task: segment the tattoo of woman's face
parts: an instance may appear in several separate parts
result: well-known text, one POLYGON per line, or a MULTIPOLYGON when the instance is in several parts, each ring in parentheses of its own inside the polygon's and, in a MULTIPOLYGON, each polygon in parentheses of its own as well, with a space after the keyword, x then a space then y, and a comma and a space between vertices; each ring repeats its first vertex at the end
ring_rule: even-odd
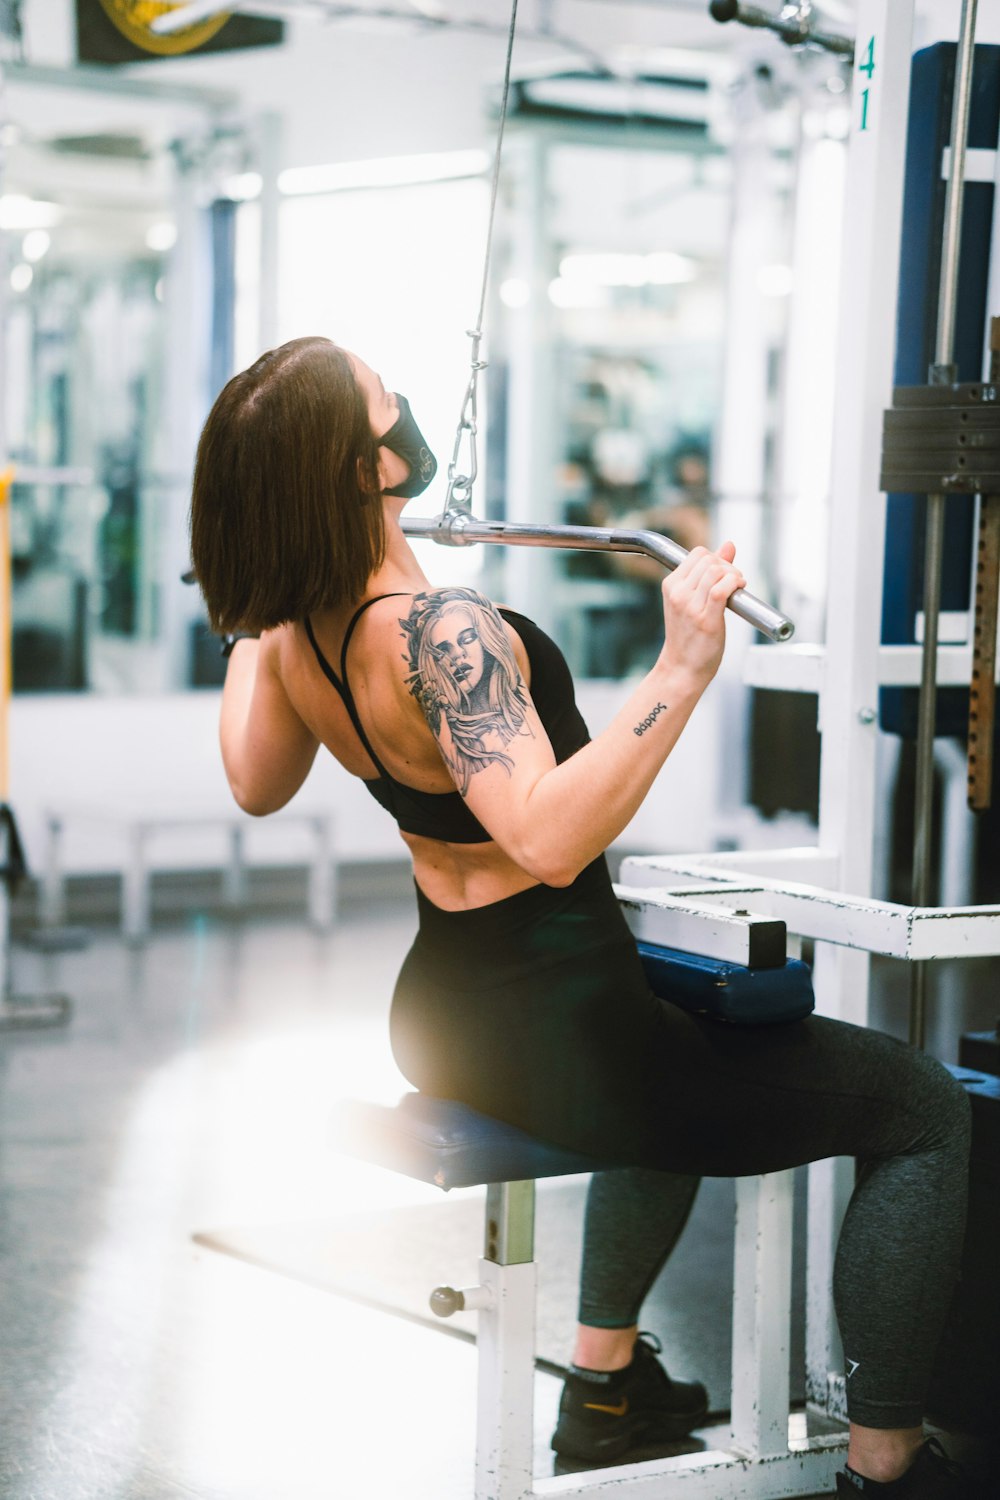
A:
POLYGON ((509 774, 514 764, 503 748, 518 734, 531 734, 526 722, 527 696, 502 619, 492 604, 472 589, 445 588, 414 596, 409 617, 400 621, 407 644, 408 684, 436 737, 441 735, 442 719, 447 727, 447 742, 441 747, 460 791, 465 794, 471 775, 490 764, 502 764, 509 774))
POLYGON ((485 668, 485 654, 472 610, 466 605, 457 605, 443 612, 430 630, 430 645, 434 658, 450 676, 464 696, 469 697, 483 679, 485 668))

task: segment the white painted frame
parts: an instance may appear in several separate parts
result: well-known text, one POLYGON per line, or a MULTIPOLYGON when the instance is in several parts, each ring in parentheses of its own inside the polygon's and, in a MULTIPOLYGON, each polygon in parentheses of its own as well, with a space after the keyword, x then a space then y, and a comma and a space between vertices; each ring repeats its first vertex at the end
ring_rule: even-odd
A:
POLYGON ((475 1500, 584 1500, 588 1497, 612 1496, 617 1500, 662 1500, 681 1495, 696 1500, 773 1500, 831 1490, 844 1455, 847 1434, 841 1430, 806 1437, 802 1419, 789 1414, 789 1337, 791 1302, 792 1173, 784 1172, 738 1180, 735 1236, 731 1428, 717 1435, 720 1446, 669 1458, 540 1479, 533 1476, 534 1360, 536 1275, 533 1245, 534 1184, 522 1183, 490 1188, 486 1212, 488 1224, 500 1221, 502 1241, 522 1246, 516 1253, 530 1258, 506 1265, 485 1256, 479 1263, 480 1286, 462 1291, 467 1305, 478 1307, 478 1382, 475 1500))
MULTIPOLYGON (((819 842, 816 850, 629 860, 622 871, 632 930, 678 947, 677 936, 697 929, 717 951, 733 940, 735 904, 786 920, 789 931, 817 939, 814 981, 820 1013, 866 1024, 870 951, 911 959, 1000 952, 1000 908, 913 909, 871 900, 877 814, 877 693, 881 681, 910 681, 917 653, 889 654, 879 646, 885 507, 879 484, 882 411, 890 404, 914 0, 858 0, 856 66, 867 58, 872 37, 877 71, 865 79, 868 94, 862 130, 861 89, 855 88, 847 184, 830 516, 828 630, 825 648, 773 647, 752 654, 752 680, 819 693, 822 738, 819 842)), ((789 1422, 787 1368, 791 1225, 790 1173, 740 1180, 736 1224, 732 1428, 725 1445, 711 1451, 575 1475, 533 1478, 531 1456, 534 1267, 480 1264, 492 1293, 480 1314, 480 1430, 475 1500, 598 1500, 773 1500, 831 1490, 843 1456, 844 1432, 806 1439, 789 1422)), ((851 1163, 830 1160, 811 1167, 807 1280, 807 1393, 812 1409, 843 1417, 843 1362, 830 1296, 835 1245, 851 1181, 851 1163)), ((939 658, 948 681, 961 677, 965 661, 945 648, 939 658)))
MULTIPOLYGON (((1000 907, 916 908, 875 901, 871 898, 877 818, 877 707, 879 686, 919 682, 920 648, 881 646, 880 626, 886 502, 879 489, 882 412, 891 402, 913 12, 913 0, 862 0, 858 7, 855 66, 865 60, 871 36, 877 71, 868 77, 868 110, 863 131, 855 88, 847 184, 829 537, 828 627, 825 646, 802 644, 750 649, 745 675, 752 684, 817 693, 822 752, 818 849, 627 861, 621 870, 630 920, 638 935, 666 942, 680 930, 677 904, 697 892, 697 900, 783 918, 790 933, 817 939, 814 979, 819 1012, 861 1024, 868 1021, 869 954, 874 951, 913 961, 1000 954, 1000 907)), ((831 1417, 844 1413, 843 1360, 830 1297, 835 1246, 853 1175, 850 1162, 825 1161, 810 1168, 807 1292, 807 1396, 831 1417)), ((943 684, 970 682, 970 648, 944 645, 938 649, 938 680, 943 684)))
POLYGON ((724 959, 731 955, 722 948, 736 946, 727 931, 731 923, 736 931, 751 927, 755 919, 775 918, 784 921, 790 933, 845 948, 915 961, 1000 955, 1000 906, 914 907, 855 896, 840 891, 776 880, 712 879, 710 870, 700 870, 707 878, 702 887, 692 886, 692 877, 699 873, 698 857, 635 857, 622 862, 623 882, 615 886, 636 937, 641 940, 690 950, 705 914, 704 937, 696 951, 724 959), (742 918, 726 915, 738 909, 750 909, 742 918), (669 878, 676 871, 677 886, 669 878))
MULTIPOLYGON (((909 657, 887 662, 879 645, 885 506, 879 486, 882 415, 891 395, 914 0, 858 0, 856 66, 865 60, 871 37, 877 71, 861 81, 869 88, 862 120, 860 87, 854 91, 846 193, 829 539, 828 629, 825 650, 776 646, 752 654, 788 685, 819 693, 822 740, 819 848, 810 862, 819 885, 789 887, 775 872, 783 856, 771 857, 774 880, 760 873, 750 884, 776 915, 779 904, 795 909, 785 919, 793 933, 819 925, 814 980, 820 1012, 865 1024, 868 1012, 868 936, 880 929, 882 948, 916 957, 928 932, 950 933, 935 946, 954 946, 959 928, 944 914, 894 909, 871 901, 877 785, 877 692, 884 675, 915 670, 909 657)), ((793 1449, 789 1444, 784 1348, 788 1321, 786 1271, 790 1242, 790 1187, 787 1174, 741 1181, 737 1233, 732 1448, 674 1459, 531 1482, 530 1455, 505 1448, 503 1462, 477 1486, 476 1500, 526 1500, 529 1496, 594 1497, 721 1500, 802 1495, 832 1489, 844 1437, 823 1438, 793 1449)), ((842 1354, 830 1299, 834 1250, 850 1185, 850 1163, 822 1162, 811 1168, 807 1292, 807 1393, 812 1404, 832 1416, 843 1414, 842 1354)), ((700 917, 721 932, 732 930, 722 917, 725 890, 745 905, 747 881, 736 855, 732 881, 700 862, 668 872, 687 881, 687 890, 657 899, 649 889, 636 892, 640 926, 678 931, 684 897, 711 898, 716 910, 700 917)), ((1000 929, 997 914, 962 913, 965 938, 1000 952, 995 936, 971 937, 1000 929)), ((480 1314, 486 1354, 499 1308, 480 1314)), ((655 872, 630 861, 623 873, 628 884, 655 872)), ((488 1390, 498 1390, 499 1375, 485 1363, 481 1374, 488 1390)))

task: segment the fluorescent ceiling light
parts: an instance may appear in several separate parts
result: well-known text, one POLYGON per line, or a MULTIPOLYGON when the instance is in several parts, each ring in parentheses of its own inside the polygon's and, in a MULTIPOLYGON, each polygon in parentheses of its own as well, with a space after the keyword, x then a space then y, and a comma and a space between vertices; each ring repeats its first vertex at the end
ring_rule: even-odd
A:
POLYGON ((517 309, 526 306, 530 300, 531 290, 528 282, 521 278, 513 277, 504 280, 499 287, 499 294, 501 302, 510 309, 517 309))
POLYGON ((34 262, 41 260, 48 251, 51 245, 51 237, 45 229, 31 229, 25 235, 22 244, 22 255, 25 261, 34 262))
POLYGON ((167 252, 173 247, 177 239, 177 228, 173 221, 163 220, 150 225, 145 234, 145 242, 147 247, 154 252, 167 252))
POLYGON ((604 289, 597 283, 558 277, 550 282, 547 295, 554 306, 566 309, 592 309, 602 307, 607 303, 604 289))
POLYGON ((355 162, 335 163, 285 169, 278 177, 279 192, 289 196, 324 193, 358 188, 402 186, 483 175, 487 171, 488 154, 481 150, 445 152, 381 158, 355 162))
POLYGON ((575 253, 564 256, 560 263, 560 278, 567 281, 603 286, 634 286, 679 284, 692 280, 696 273, 696 265, 691 259, 672 252, 664 251, 645 254, 613 252, 575 253))
POLYGON ((761 266, 757 273, 757 286, 762 295, 769 297, 782 297, 790 295, 793 287, 794 277, 792 267, 786 264, 775 263, 761 266))
POLYGON ((223 184, 223 195, 230 200, 242 202, 249 201, 259 197, 263 187, 263 179, 260 173, 252 171, 248 171, 228 177, 223 184))
POLYGON ((57 204, 17 194, 6 194, 0 198, 0 229, 20 231, 41 228, 50 228, 60 220, 62 211, 57 204))

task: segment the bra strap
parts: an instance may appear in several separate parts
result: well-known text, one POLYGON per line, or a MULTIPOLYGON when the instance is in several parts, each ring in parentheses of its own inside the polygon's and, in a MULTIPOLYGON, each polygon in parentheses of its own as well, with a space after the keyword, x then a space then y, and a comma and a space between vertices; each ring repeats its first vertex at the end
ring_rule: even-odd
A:
POLYGON ((356 627, 364 613, 374 604, 386 598, 403 596, 401 592, 378 595, 362 603, 352 616, 349 622, 343 639, 340 662, 341 677, 346 688, 348 683, 346 667, 347 650, 356 627))
POLYGON ((304 626, 311 646, 318 662, 324 674, 335 688, 340 696, 346 701, 344 686, 330 665, 318 643, 309 616, 304 618, 304 626))
POLYGON ((348 680, 346 668, 347 649, 358 622, 367 609, 384 598, 403 596, 401 592, 380 595, 364 602, 353 614, 346 630, 341 651, 341 678, 337 676, 318 644, 309 616, 305 618, 304 623, 307 635, 317 660, 324 674, 337 691, 345 705, 352 724, 363 746, 382 778, 391 782, 392 778, 378 758, 362 725, 348 680))

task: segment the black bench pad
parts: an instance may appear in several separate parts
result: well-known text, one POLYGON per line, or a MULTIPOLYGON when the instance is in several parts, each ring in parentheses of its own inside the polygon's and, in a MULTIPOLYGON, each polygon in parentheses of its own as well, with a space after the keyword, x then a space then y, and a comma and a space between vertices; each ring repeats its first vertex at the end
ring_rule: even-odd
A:
MULTIPOLYGON (((480 1114, 462 1103, 410 1092, 394 1107, 355 1100, 343 1101, 334 1120, 338 1146, 350 1154, 444 1189, 590 1172, 614 1165, 535 1139, 517 1127, 480 1114)), ((798 1019, 813 1010, 814 1001, 809 970, 801 961, 788 960, 783 967, 758 970, 640 942, 639 951, 652 990, 664 999, 719 1020, 739 1024, 762 1024, 798 1019)))
POLYGON ((337 1108, 334 1124, 337 1145, 352 1155, 445 1189, 488 1183, 528 1180, 596 1171, 610 1163, 534 1139, 521 1129, 481 1114, 463 1104, 418 1093, 408 1093, 394 1107, 357 1100, 344 1100, 337 1108))

